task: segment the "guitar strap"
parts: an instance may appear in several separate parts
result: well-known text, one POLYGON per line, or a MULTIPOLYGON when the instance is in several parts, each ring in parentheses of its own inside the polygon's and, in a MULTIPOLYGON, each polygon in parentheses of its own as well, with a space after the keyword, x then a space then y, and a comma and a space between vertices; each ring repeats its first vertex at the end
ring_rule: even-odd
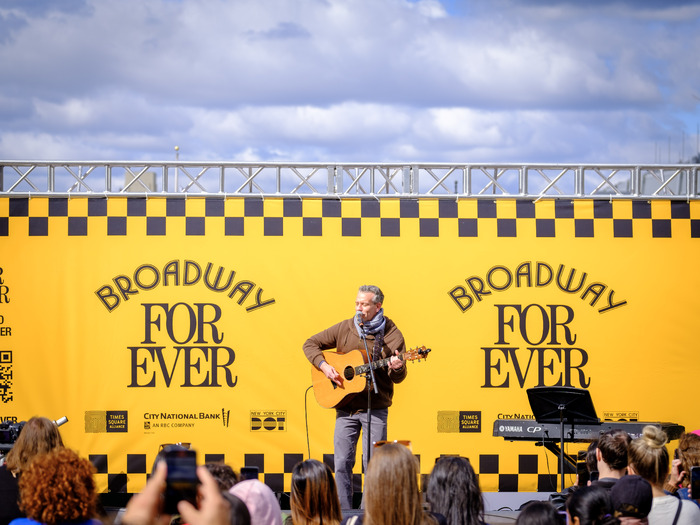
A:
POLYGON ((381 353, 383 345, 384 337, 384 332, 385 331, 381 330, 376 333, 373 347, 372 356, 373 362, 381 358, 381 353))

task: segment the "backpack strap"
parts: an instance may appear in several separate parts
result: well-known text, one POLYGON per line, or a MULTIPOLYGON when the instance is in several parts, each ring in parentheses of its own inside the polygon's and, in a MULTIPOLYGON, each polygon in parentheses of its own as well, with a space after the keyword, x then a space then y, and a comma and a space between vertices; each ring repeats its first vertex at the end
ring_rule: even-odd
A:
POLYGON ((676 525, 680 515, 682 507, 682 500, 679 499, 678 502, 678 506, 672 525, 676 525))

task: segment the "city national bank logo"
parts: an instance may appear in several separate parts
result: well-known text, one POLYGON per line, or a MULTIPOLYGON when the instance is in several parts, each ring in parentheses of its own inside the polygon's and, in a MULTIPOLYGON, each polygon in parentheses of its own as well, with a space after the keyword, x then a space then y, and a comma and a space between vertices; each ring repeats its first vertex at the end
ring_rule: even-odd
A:
POLYGON ((225 428, 229 427, 230 417, 230 410, 222 409, 220 413, 206 412, 184 412, 178 413, 172 412, 144 413, 144 430, 150 430, 156 428, 193 428, 198 422, 207 421, 220 421, 225 428))
POLYGON ((250 427, 251 431, 286 431, 287 425, 287 411, 275 410, 269 410, 265 411, 250 411, 250 427))
POLYGON ((85 411, 85 433, 111 433, 120 432, 124 433, 128 432, 128 411, 85 411))

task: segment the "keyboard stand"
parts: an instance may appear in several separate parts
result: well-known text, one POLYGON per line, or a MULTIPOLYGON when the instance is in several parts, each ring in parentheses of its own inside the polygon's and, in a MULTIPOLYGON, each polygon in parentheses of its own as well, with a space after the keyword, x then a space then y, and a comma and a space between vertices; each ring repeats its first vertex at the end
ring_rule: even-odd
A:
POLYGON ((588 390, 569 387, 536 387, 526 390, 535 420, 539 423, 560 423, 560 442, 558 455, 560 459, 561 491, 565 489, 565 459, 564 444, 565 440, 564 429, 565 423, 573 424, 588 424, 601 422, 597 416, 588 390))

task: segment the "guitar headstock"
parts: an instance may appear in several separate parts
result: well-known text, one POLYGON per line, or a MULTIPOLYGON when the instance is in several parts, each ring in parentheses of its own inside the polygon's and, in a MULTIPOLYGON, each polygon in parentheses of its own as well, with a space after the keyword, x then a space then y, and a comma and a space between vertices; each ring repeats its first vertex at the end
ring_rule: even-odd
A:
POLYGON ((419 360, 423 359, 427 359, 428 353, 431 352, 431 349, 424 346, 420 346, 406 351, 404 354, 403 359, 406 361, 419 360))

